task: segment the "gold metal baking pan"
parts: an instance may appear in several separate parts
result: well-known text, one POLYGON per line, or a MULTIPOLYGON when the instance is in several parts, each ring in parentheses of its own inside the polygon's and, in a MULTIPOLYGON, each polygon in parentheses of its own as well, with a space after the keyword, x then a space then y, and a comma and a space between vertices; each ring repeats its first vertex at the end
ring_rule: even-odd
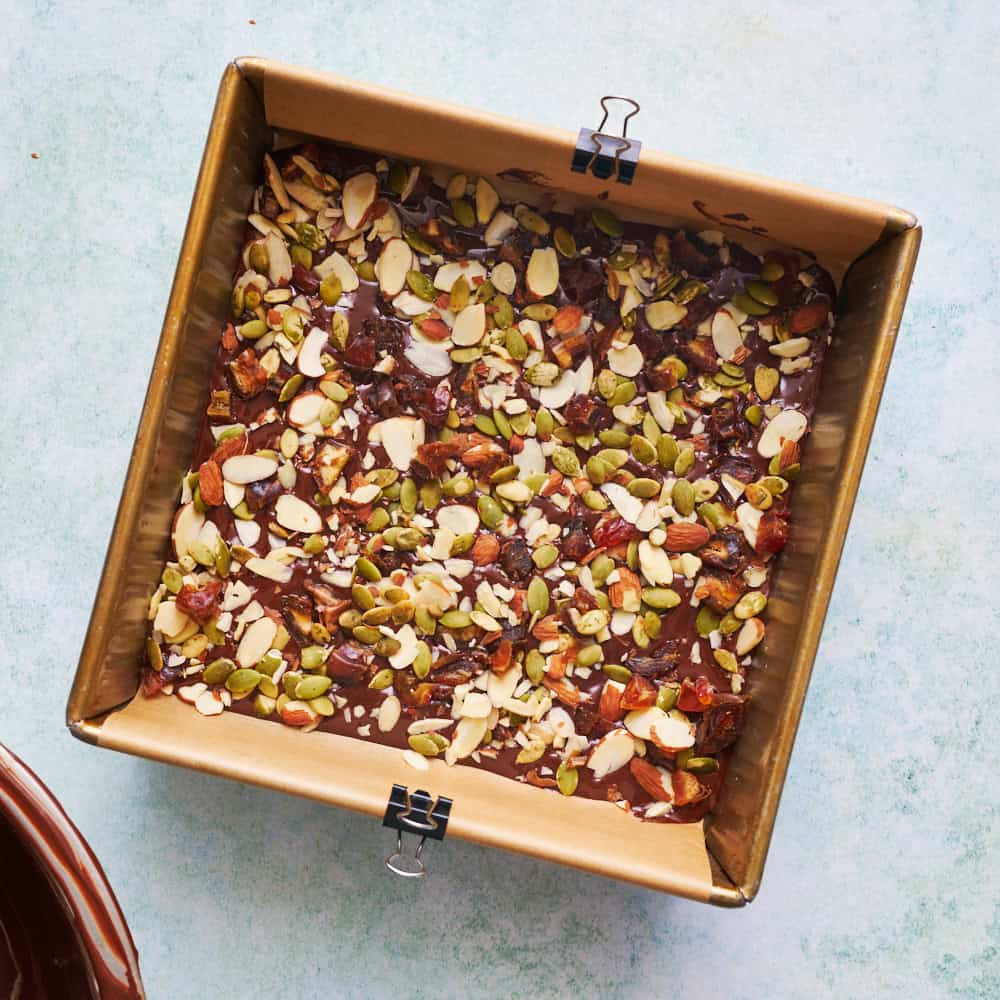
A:
POLYGON ((73 735, 98 745, 286 791, 380 816, 395 782, 453 798, 448 833, 723 906, 743 906, 757 891, 812 665, 921 237, 914 217, 894 207, 676 159, 644 148, 630 187, 569 170, 577 136, 250 57, 227 66, 222 79, 135 446, 66 716, 73 735), (641 823, 607 803, 564 798, 474 769, 431 760, 428 773, 414 772, 395 750, 321 732, 305 734, 230 713, 208 720, 172 699, 135 699, 149 596, 158 583, 181 475, 189 463, 208 395, 208 379, 248 207, 264 151, 304 135, 333 139, 447 169, 489 176, 503 193, 530 202, 545 193, 567 208, 605 198, 624 217, 726 231, 756 249, 779 243, 811 253, 841 282, 835 349, 829 353, 794 505, 791 539, 774 572, 765 667, 754 673, 746 728, 735 749, 719 806, 702 824, 672 825, 641 823), (309 768, 300 764, 302 739, 309 740, 309 768))

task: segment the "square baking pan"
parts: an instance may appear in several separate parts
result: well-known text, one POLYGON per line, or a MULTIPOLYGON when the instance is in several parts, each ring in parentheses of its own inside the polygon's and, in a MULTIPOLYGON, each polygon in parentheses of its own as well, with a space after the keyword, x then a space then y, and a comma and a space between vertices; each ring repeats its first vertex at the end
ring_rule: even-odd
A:
POLYGON ((225 67, 142 416, 98 592, 67 709, 69 730, 90 743, 273 788, 382 817, 394 785, 425 788, 452 801, 447 833, 723 906, 743 906, 758 891, 785 773, 920 241, 916 218, 894 207, 681 160, 642 147, 631 184, 572 170, 577 133, 540 127, 255 58, 245 58, 225 67), (437 176, 459 171, 489 177, 506 199, 537 203, 542 197, 571 209, 605 199, 619 215, 670 226, 722 230, 757 251, 781 245, 809 254, 830 271, 839 285, 834 348, 828 354, 794 503, 790 539, 773 572, 765 665, 753 671, 745 730, 735 746, 719 804, 704 821, 693 824, 643 823, 607 803, 561 797, 478 769, 430 761, 429 772, 414 772, 392 748, 322 732, 306 734, 232 713, 208 720, 176 700, 136 698, 150 595, 158 584, 181 476, 188 466, 204 413, 220 324, 227 315, 234 267, 264 152, 308 137, 334 140, 421 163, 437 176))

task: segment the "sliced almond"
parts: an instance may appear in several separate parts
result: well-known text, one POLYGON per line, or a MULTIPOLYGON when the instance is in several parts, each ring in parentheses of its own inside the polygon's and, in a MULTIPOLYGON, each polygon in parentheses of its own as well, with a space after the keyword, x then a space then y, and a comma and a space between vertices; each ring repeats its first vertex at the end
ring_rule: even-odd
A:
POLYGON ((404 354, 408 361, 421 371, 430 376, 441 377, 449 374, 453 369, 453 365, 447 350, 447 342, 444 347, 432 345, 425 341, 411 340, 404 349, 404 354))
POLYGON ((650 739, 659 749, 667 751, 678 751, 688 749, 695 744, 695 730, 688 719, 678 712, 670 712, 666 719, 653 722, 649 727, 650 739))
POLYGON ((660 428, 666 433, 670 433, 674 427, 675 418, 673 413, 666 404, 665 392, 660 391, 650 391, 646 396, 650 411, 660 428))
POLYGON ((668 717, 666 712, 655 706, 632 711, 626 714, 624 721, 625 726, 631 734, 641 739, 650 739, 650 727, 665 725, 668 717))
POLYGON ((416 770, 421 771, 428 771, 430 766, 428 759, 411 749, 407 749, 402 752, 402 758, 405 763, 416 770))
POLYGON ((488 719, 463 717, 458 721, 450 744, 445 751, 445 760, 447 764, 451 765, 468 756, 478 748, 486 734, 488 719))
POLYGON ((223 490, 225 502, 231 509, 236 507, 245 499, 245 486, 227 481, 223 481, 223 490))
POLYGON ((769 346, 769 352, 773 355, 783 358, 796 358, 806 353, 811 347, 811 340, 807 337, 796 337, 769 346))
POLYGON ((557 252, 553 247, 533 249, 526 272, 526 282, 530 291, 541 299, 554 293, 558 287, 559 281, 559 265, 557 252))
POLYGON ((254 667, 271 648, 277 633, 277 625, 271 618, 263 617, 258 619, 248 626, 241 639, 236 651, 235 658, 239 666, 246 668, 254 667))
POLYGON ((297 361, 298 370, 307 377, 320 378, 326 373, 320 358, 328 339, 327 333, 319 327, 313 327, 304 340, 298 354, 297 361))
POLYGON ((394 238, 385 243, 375 266, 375 273, 381 290, 387 298, 392 298, 401 292, 406 282, 406 276, 413 264, 413 252, 407 243, 402 238, 394 238))
POLYGON ((762 640, 765 634, 765 626, 759 618, 753 617, 745 621, 737 636, 736 651, 737 656, 743 656, 752 651, 762 640))
POLYGON ((168 637, 181 634, 188 625, 190 621, 189 617, 179 609, 174 601, 163 601, 158 607, 154 620, 153 627, 168 637))
POLYGON ((354 292, 359 286, 360 280, 357 273, 346 258, 339 252, 335 251, 314 267, 314 270, 321 279, 333 274, 340 280, 343 293, 354 292))
POLYGON ((279 524, 290 531, 312 534, 321 531, 323 526, 322 518, 316 510, 303 500, 293 494, 284 494, 277 499, 275 506, 275 517, 279 524))
POLYGON ((243 545, 248 548, 252 548, 259 541, 262 530, 260 524, 255 521, 236 520, 235 525, 236 531, 243 545))
POLYGON ((738 326, 729 312, 724 309, 720 309, 713 316, 711 329, 713 345, 720 358, 727 361, 732 360, 738 350, 743 347, 742 335, 738 326))
POLYGON ((198 696, 194 703, 196 709, 201 715, 210 717, 220 715, 224 710, 224 706, 221 694, 213 690, 206 690, 198 696))
POLYGON ((668 300, 661 300, 650 304, 646 307, 645 315, 648 325, 655 330, 666 330, 671 328, 681 321, 687 314, 687 307, 668 300))
POLYGON ((461 504, 451 504, 438 509, 436 517, 437 523, 440 528, 450 530, 456 537, 476 532, 480 524, 479 514, 474 508, 461 504))
POLYGON ((272 157, 266 152, 264 156, 265 173, 266 179, 274 194, 281 208, 287 211, 291 205, 285 186, 279 171, 272 157))
POLYGON ((345 224, 352 230, 358 229, 375 200, 377 192, 377 179, 374 173, 365 172, 351 177, 344 183, 342 198, 343 215, 345 224))
POLYGON ((326 195, 305 182, 297 181, 286 181, 285 186, 289 195, 296 201, 311 211, 317 213, 326 209, 328 205, 326 195))
POLYGON ((292 567, 269 558, 252 557, 245 564, 247 569, 257 575, 280 583, 287 583, 293 575, 292 567))
POLYGON ((642 352, 636 344, 629 344, 621 347, 612 346, 609 350, 607 356, 608 364, 612 371, 624 377, 631 378, 638 374, 644 368, 645 360, 642 352))
POLYGON ((512 295, 516 288, 516 273, 512 265, 506 261, 502 261, 493 268, 490 274, 490 279, 495 288, 504 295, 512 295))
POLYGON ((476 691, 467 693, 463 700, 461 712, 463 717, 481 719, 487 719, 493 709, 493 705, 487 694, 476 691))
POLYGON ((287 247, 283 238, 273 233, 265 235, 265 244, 268 255, 268 277, 272 285, 286 284, 292 277, 292 261, 287 247))
POLYGON ((525 478, 532 475, 544 474, 546 465, 545 457, 540 444, 535 438, 525 438, 521 452, 514 455, 513 461, 519 469, 521 478, 525 478))
POLYGON ((538 398, 541 405, 551 410, 562 409, 577 392, 577 381, 575 372, 568 370, 562 372, 558 380, 551 386, 540 387, 537 391, 538 398))
POLYGON ((491 220, 484 233, 484 241, 489 247, 501 245, 518 227, 516 219, 507 212, 499 211, 491 220))
POLYGON ((404 624, 398 630, 395 635, 396 640, 400 643, 400 649, 394 654, 389 657, 390 665, 395 669, 402 669, 411 665, 414 661, 419 651, 419 641, 416 633, 410 624, 404 624))
POLYGON ((493 705, 498 708, 504 705, 512 696, 522 677, 522 669, 519 665, 515 665, 500 676, 491 671, 487 676, 487 694, 493 705))
POLYGON ((172 539, 176 557, 178 561, 188 554, 190 545, 197 539, 205 520, 204 515, 197 510, 192 501, 182 506, 175 517, 172 532, 172 539))
POLYGON ((483 265, 476 261, 465 261, 445 263, 438 268, 434 278, 434 287, 441 291, 450 292, 452 287, 459 277, 464 277, 472 289, 476 287, 475 279, 485 278, 487 273, 483 265))
POLYGON ((479 224, 485 224, 489 222, 497 208, 500 200, 498 194, 491 184, 480 176, 476 181, 475 192, 475 203, 477 220, 479 224))
POLYGON ((635 754, 635 744, 630 734, 624 729, 617 728, 610 731, 598 741, 588 758, 587 765, 594 773, 595 778, 599 780, 627 765, 635 754))
POLYGON ((632 496, 624 487, 616 483, 606 483, 600 488, 612 503, 617 511, 626 521, 635 524, 642 512, 644 505, 640 499, 632 496))
POLYGON ((323 426, 320 422, 319 416, 327 398, 320 390, 311 390, 294 397, 288 405, 286 412, 286 417, 289 423, 295 427, 310 433, 319 434, 325 433, 323 426))
POLYGON ((486 330, 486 316, 484 303, 475 303, 468 306, 459 313, 455 321, 452 331, 452 341, 457 346, 470 346, 478 344, 482 339, 486 330))
POLYGON ((401 717, 401 704, 398 698, 394 694, 386 697, 379 708, 378 720, 377 721, 378 729, 382 732, 389 732, 393 730, 401 717))
POLYGON ((251 455, 237 455, 225 460, 222 466, 222 472, 225 479, 236 484, 244 485, 266 479, 275 474, 278 464, 275 460, 265 456, 251 455))
POLYGON ((370 435, 370 439, 381 443, 394 467, 401 471, 408 471, 415 456, 418 446, 424 443, 425 435, 425 425, 422 419, 406 416, 387 419, 373 425, 370 435))
POLYGON ((668 586, 672 583, 674 574, 668 554, 661 548, 644 539, 639 543, 638 552, 640 568, 644 577, 653 586, 668 586))
POLYGON ((767 459, 779 454, 783 441, 788 440, 796 442, 802 438, 806 430, 808 422, 806 416, 798 410, 789 408, 781 411, 767 423, 757 445, 758 453, 767 459))

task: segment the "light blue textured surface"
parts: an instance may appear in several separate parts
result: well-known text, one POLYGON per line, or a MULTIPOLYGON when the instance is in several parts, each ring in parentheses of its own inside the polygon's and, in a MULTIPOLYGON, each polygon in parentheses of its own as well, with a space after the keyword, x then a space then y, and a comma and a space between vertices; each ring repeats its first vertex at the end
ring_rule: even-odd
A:
POLYGON ((1000 996, 1000 839, 997 832, 998 590, 998 272, 998 15, 994 3, 900 3, 808 12, 795 3, 501 3, 496 5, 245 2, 128 4, 3 0, 0 94, 3 345, 0 619, 0 738, 28 761, 61 798, 107 867, 134 932, 151 998, 563 996, 749 998, 889 996, 991 998, 1000 996), (226 59, 253 52, 557 126, 592 124, 599 94, 634 94, 644 106, 634 132, 653 148, 895 202, 920 216, 926 236, 788 778, 761 896, 748 910, 728 913, 456 841, 431 850, 433 877, 423 885, 400 885, 379 867, 387 835, 364 817, 79 745, 63 730, 62 713, 118 499, 219 77, 226 59))

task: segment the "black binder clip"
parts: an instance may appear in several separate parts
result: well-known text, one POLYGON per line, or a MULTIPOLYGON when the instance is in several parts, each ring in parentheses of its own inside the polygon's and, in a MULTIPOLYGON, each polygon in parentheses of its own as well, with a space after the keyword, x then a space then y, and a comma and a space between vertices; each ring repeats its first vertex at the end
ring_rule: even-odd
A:
POLYGON ((640 111, 640 105, 630 98, 606 95, 600 101, 604 114, 597 131, 584 128, 580 130, 571 165, 572 171, 584 173, 589 170, 597 177, 603 180, 613 177, 619 183, 631 185, 638 163, 641 141, 627 138, 628 121, 640 111), (612 100, 624 101, 634 109, 623 118, 621 136, 604 133, 603 129, 609 117, 609 110, 606 102, 612 100))
POLYGON ((442 796, 435 800, 424 790, 418 789, 411 794, 405 786, 394 783, 383 819, 383 826, 397 830, 396 850, 385 858, 385 865, 394 874, 408 878, 419 878, 425 876, 426 868, 420 856, 427 838, 441 841, 445 835, 452 805, 452 800, 442 796), (403 852, 402 835, 405 831, 420 836, 420 841, 412 857, 405 856, 403 852))

